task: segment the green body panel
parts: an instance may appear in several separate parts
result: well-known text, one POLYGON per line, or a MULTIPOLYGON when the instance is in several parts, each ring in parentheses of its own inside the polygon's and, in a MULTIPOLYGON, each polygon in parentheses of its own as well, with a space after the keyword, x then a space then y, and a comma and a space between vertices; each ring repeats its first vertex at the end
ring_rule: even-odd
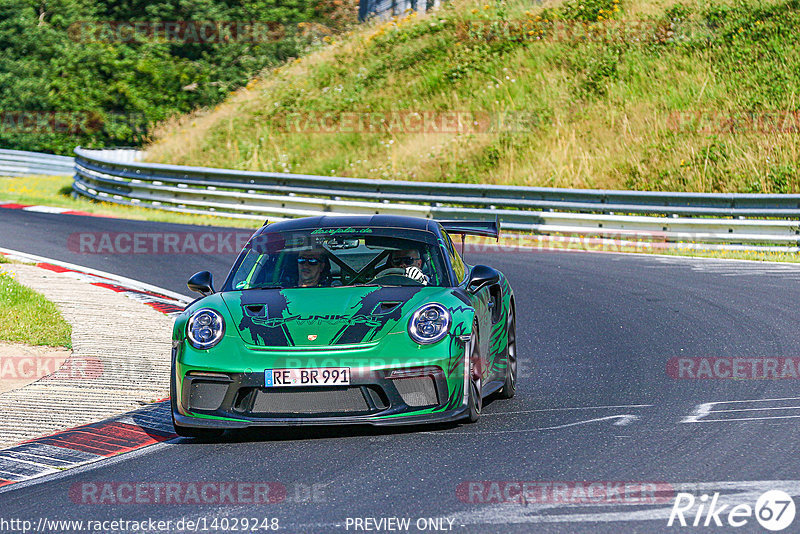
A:
MULTIPOLYGON (((334 287, 330 288, 301 288, 281 290, 251 290, 226 293, 222 298, 244 343, 250 346, 273 347, 307 347, 311 348, 376 342, 393 332, 405 331, 405 325, 417 308, 428 302, 453 301, 452 290, 445 288, 427 287, 334 287), (267 308, 259 309, 263 304, 267 308)), ((440 302, 447 307, 452 307, 445 302, 440 302)))
MULTIPOLYGON (((183 389, 183 378, 189 371, 199 371, 263 375, 265 369, 323 367, 350 367, 355 377, 359 370, 392 369, 427 366, 436 366, 442 369, 447 380, 448 401, 443 405, 384 416, 374 416, 373 419, 423 415, 454 410, 465 404, 465 343, 458 337, 472 333, 476 316, 480 331, 481 373, 485 384, 504 380, 506 370, 507 319, 513 294, 507 281, 501 275, 499 300, 495 297, 495 322, 489 304, 494 298, 487 287, 472 295, 453 288, 429 287, 347 287, 233 291, 214 294, 195 301, 176 320, 174 327, 174 375, 177 396, 183 389), (421 346, 411 339, 406 328, 412 315, 420 306, 435 301, 449 310, 452 318, 448 336, 436 343, 421 346), (212 349, 199 350, 191 346, 186 339, 187 318, 203 307, 212 309, 224 316, 225 330, 222 340, 212 349), (387 313, 376 313, 376 307, 388 303, 398 303, 387 313)), ((185 415, 208 419, 226 419, 189 412, 185 415)))

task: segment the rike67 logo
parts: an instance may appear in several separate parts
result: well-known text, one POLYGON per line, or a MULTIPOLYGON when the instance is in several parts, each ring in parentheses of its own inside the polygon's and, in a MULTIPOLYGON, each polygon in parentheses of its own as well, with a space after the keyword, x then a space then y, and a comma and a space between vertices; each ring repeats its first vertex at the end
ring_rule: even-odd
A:
POLYGON ((757 500, 754 507, 747 503, 720 503, 720 493, 716 492, 711 496, 704 494, 696 498, 692 493, 677 493, 668 522, 668 526, 739 527, 747 525, 753 518, 764 528, 771 531, 782 531, 792 524, 796 514, 795 503, 789 494, 779 490, 771 490, 762 494, 757 500))

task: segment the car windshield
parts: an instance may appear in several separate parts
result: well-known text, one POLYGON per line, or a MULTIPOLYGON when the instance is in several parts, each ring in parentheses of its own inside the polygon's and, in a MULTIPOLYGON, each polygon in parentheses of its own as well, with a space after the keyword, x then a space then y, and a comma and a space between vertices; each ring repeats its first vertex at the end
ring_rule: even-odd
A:
POLYGON ((420 230, 389 228, 320 228, 286 232, 266 231, 251 239, 243 250, 225 284, 225 290, 239 290, 275 288, 330 287, 365 285, 390 286, 447 286, 449 281, 438 240, 433 233, 420 230))

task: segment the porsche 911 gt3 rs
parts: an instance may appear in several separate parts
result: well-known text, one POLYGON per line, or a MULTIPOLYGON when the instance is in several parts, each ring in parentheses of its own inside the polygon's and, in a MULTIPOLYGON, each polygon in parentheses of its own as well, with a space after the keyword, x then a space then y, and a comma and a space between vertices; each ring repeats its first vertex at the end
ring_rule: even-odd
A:
POLYGON ((179 436, 211 437, 232 428, 318 424, 357 424, 388 425, 477 420, 486 396, 513 397, 516 388, 517 368, 514 292, 503 274, 487 265, 466 265, 449 235, 465 235, 499 236, 498 222, 438 221, 409 217, 377 215, 312 217, 266 224, 250 237, 218 293, 214 290, 210 272, 196 273, 189 281, 189 288, 202 294, 176 319, 173 335, 171 390, 173 422, 179 436))

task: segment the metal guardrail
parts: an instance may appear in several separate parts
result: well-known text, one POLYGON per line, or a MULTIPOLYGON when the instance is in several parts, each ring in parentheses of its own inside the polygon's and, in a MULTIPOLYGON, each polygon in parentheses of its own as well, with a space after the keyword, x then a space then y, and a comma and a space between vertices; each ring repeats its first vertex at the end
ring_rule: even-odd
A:
POLYGON ((72 175, 74 171, 74 158, 63 156, 33 152, 0 149, 0 176, 58 175, 72 175))
POLYGON ((566 189, 378 180, 244 171, 147 163, 139 161, 141 153, 127 150, 99 151, 76 148, 74 190, 79 194, 98 200, 190 213, 212 214, 259 220, 269 217, 293 217, 328 213, 355 214, 389 213, 441 219, 492 218, 499 216, 504 230, 606 237, 641 238, 672 242, 679 241, 797 245, 800 240, 800 195, 715 194, 566 189))
POLYGON ((359 21, 364 21, 371 18, 386 19, 396 16, 404 16, 409 10, 418 11, 426 11, 440 6, 441 0, 359 0, 359 21))

